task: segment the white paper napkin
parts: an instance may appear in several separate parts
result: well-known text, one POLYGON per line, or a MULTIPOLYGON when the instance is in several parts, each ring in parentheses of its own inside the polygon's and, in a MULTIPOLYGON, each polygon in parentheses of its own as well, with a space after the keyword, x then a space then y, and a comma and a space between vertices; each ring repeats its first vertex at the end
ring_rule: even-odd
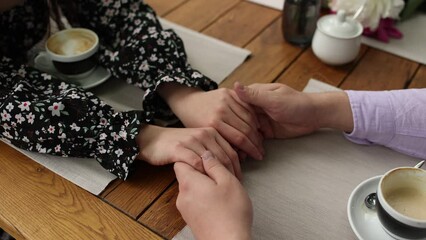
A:
POLYGON ((252 2, 269 7, 279 10, 282 10, 284 5, 285 0, 247 0, 251 2, 252 2))
MULTIPOLYGON (((364 146, 355 144, 345 139, 341 132, 325 130, 312 135, 289 140, 269 140, 265 142, 266 158, 262 161, 249 160, 242 164, 244 179, 243 185, 247 190, 252 201, 254 210, 254 221, 252 231, 253 239, 304 239, 329 240, 356 239, 350 227, 346 212, 346 204, 352 190, 365 179, 382 174, 392 168, 399 166, 414 166, 418 160, 380 146, 364 146)), ((339 89, 315 80, 310 80, 303 92, 341 91, 339 89)), ((182 231, 175 236, 173 240, 186 240, 195 239, 187 225, 182 231)))
MULTIPOLYGON (((189 61, 194 68, 199 70, 219 84, 250 55, 250 51, 236 47, 224 42, 183 27, 165 20, 161 19, 164 28, 172 28, 182 39, 185 45, 187 52, 189 61)), ((22 153, 61 176, 92 193, 97 195, 101 193, 110 182, 117 177, 103 169, 95 159, 77 158, 65 158, 44 154, 40 154, 19 149, 22 153)), ((111 79, 95 89, 91 89, 96 95, 109 104, 117 111, 136 110, 142 109, 142 101, 143 91, 137 87, 131 86, 121 81, 111 79)))
POLYGON ((384 43, 371 38, 363 37, 361 42, 367 45, 396 55, 406 58, 419 63, 426 64, 426 14, 420 13, 415 16, 397 24, 397 27, 404 35, 402 39, 390 39, 390 43, 384 43))

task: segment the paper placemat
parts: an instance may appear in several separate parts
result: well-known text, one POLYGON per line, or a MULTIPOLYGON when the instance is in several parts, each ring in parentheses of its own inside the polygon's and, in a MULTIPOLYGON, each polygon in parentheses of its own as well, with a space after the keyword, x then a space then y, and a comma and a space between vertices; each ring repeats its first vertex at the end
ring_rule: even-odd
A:
POLYGON ((283 10, 285 0, 247 0, 249 1, 258 4, 273 8, 279 10, 283 10))
MULTIPOLYGON (((200 71, 218 83, 220 83, 250 55, 250 51, 237 47, 178 25, 165 20, 161 18, 161 22, 164 28, 171 28, 181 37, 184 42, 190 64, 196 69, 200 71)), ((95 159, 85 158, 58 157, 46 154, 41 154, 27 151, 16 148, 20 152, 59 175, 88 191, 96 195, 100 194, 110 182, 116 178, 114 175, 103 169, 95 159)), ((136 110, 142 109, 143 91, 137 87, 126 84, 125 82, 114 79, 110 80, 98 87, 92 90, 96 95, 109 104, 117 111, 136 110)))
POLYGON ((404 35, 402 39, 390 39, 389 43, 384 43, 371 38, 363 37, 361 42, 367 45, 408 59, 419 63, 426 64, 426 14, 420 13, 411 18, 401 22, 397 24, 397 27, 404 35))
MULTIPOLYGON (((324 130, 312 135, 288 140, 265 140, 265 147, 266 155, 263 161, 246 160, 242 165, 244 176, 243 185, 247 190, 252 201, 254 210, 254 221, 252 231, 253 239, 263 239, 270 240, 281 239, 352 240, 357 239, 350 227, 346 212, 346 204, 351 192, 359 183, 368 178, 382 174, 392 168, 400 166, 414 166, 419 160, 401 154, 380 146, 366 146, 354 144, 346 139, 340 131, 324 130)), ((303 92, 341 91, 336 88, 327 84, 311 79, 303 92)), ((187 225, 182 231, 175 236, 173 240, 184 240, 195 239, 187 225)))

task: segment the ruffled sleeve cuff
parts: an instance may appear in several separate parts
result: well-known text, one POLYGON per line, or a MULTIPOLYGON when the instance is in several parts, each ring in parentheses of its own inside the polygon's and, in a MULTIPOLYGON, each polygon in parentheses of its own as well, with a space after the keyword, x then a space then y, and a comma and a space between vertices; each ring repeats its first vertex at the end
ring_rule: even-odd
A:
POLYGON ((116 175, 121 179, 125 180, 133 170, 133 162, 138 154, 138 147, 136 140, 141 124, 141 120, 147 123, 151 122, 152 120, 151 116, 147 113, 133 111, 135 112, 129 112, 115 113, 105 127, 105 131, 99 134, 97 138, 97 143, 95 157, 102 166, 110 172, 116 175))
POLYGON ((147 89, 144 96, 143 109, 156 118, 167 120, 173 119, 175 117, 173 113, 165 101, 161 97, 158 93, 158 88, 164 83, 176 83, 190 87, 194 87, 199 88, 205 91, 208 91, 219 88, 217 84, 196 70, 191 69, 185 73, 179 73, 175 72, 167 73, 159 75, 158 80, 152 88, 147 89))

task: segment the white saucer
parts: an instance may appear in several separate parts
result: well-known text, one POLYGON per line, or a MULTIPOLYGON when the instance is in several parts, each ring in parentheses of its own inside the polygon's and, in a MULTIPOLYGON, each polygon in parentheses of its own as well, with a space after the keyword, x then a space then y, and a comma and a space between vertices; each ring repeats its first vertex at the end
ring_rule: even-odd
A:
POLYGON ((354 189, 349 198, 347 209, 348 218, 353 231, 360 240, 394 240, 391 236, 387 234, 380 224, 378 217, 375 210, 368 209, 364 203, 364 198, 371 193, 376 192, 381 176, 377 176, 366 180, 361 183, 354 189))
POLYGON ((62 77, 61 74, 57 74, 56 76, 65 82, 74 84, 84 89, 89 89, 97 86, 101 84, 110 78, 111 76, 110 72, 104 68, 100 66, 98 66, 87 76, 82 78, 72 79, 66 77, 62 77))
POLYGON ((34 67, 40 70, 50 74, 64 81, 65 82, 74 84, 84 89, 92 88, 101 84, 107 80, 111 77, 111 73, 107 70, 99 65, 89 73, 83 75, 86 75, 81 77, 71 76, 65 75, 58 72, 53 65, 53 64, 46 56, 46 54, 39 54, 34 60, 34 67))

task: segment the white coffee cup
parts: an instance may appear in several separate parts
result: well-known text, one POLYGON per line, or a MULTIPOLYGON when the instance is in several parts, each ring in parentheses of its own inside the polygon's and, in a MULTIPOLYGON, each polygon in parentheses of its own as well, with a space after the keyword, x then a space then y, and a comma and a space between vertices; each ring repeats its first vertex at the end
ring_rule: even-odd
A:
POLYGON ((41 53, 34 59, 36 68, 53 74, 60 78, 71 79, 75 78, 78 79, 86 77, 96 68, 98 60, 96 54, 99 48, 99 39, 96 33, 89 29, 81 28, 70 28, 58 32, 49 37, 45 46, 46 51, 41 53))
POLYGON ((403 167, 390 170, 381 177, 377 191, 377 214, 384 230, 395 239, 406 240, 418 239, 419 240, 426 240, 426 171, 422 169, 414 167, 403 167))

